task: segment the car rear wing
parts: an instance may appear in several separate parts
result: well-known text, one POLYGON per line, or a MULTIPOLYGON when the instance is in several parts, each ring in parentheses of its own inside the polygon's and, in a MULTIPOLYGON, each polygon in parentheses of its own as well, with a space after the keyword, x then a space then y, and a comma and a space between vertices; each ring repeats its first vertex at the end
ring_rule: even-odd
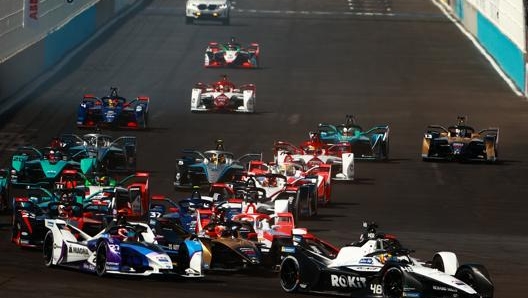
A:
POLYGON ((363 131, 363 135, 382 134, 384 134, 384 138, 388 137, 389 132, 390 130, 388 125, 377 125, 379 126, 375 126, 368 130, 364 132, 363 131))
POLYGON ((499 128, 491 127, 490 128, 484 129, 478 132, 479 135, 484 139, 493 139, 495 144, 498 144, 499 142, 499 128))
POLYGON ((102 105, 102 100, 98 97, 92 94, 85 94, 82 99, 81 102, 81 104, 92 103, 95 105, 102 105))

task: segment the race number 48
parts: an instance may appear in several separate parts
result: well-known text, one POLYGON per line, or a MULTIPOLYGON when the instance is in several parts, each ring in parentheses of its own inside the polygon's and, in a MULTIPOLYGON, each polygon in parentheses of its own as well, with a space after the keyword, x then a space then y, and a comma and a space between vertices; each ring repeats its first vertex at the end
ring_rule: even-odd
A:
POLYGON ((371 284, 370 288, 374 295, 375 294, 381 295, 382 293, 382 285, 380 284, 371 284))

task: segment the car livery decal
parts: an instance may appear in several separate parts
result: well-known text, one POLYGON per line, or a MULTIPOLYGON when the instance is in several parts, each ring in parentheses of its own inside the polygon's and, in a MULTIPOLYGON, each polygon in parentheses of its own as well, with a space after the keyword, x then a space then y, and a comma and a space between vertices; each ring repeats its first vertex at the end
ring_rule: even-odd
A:
POLYGON ((330 275, 331 281, 331 287, 346 288, 366 288, 366 278, 364 277, 355 276, 339 275, 332 274, 330 275))

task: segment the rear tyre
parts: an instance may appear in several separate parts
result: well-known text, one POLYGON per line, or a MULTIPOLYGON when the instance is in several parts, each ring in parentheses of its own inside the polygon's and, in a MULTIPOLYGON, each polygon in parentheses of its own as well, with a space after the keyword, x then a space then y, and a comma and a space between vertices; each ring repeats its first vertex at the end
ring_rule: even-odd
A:
POLYGON ((280 275, 280 282, 282 289, 286 292, 290 293, 297 292, 299 288, 300 282, 300 273, 299 264, 297 260, 292 256, 288 256, 283 260, 281 264, 280 275))
POLYGON ((96 263, 95 267, 96 270, 96 274, 100 277, 104 276, 106 273, 107 254, 107 250, 106 245, 104 242, 100 242, 97 247, 96 254, 96 263))
POLYGON ((383 275, 382 282, 383 292, 384 298, 401 298, 403 294, 403 280, 404 280, 402 271, 396 267, 390 267, 383 275))
POLYGON ((53 250, 54 242, 53 233, 50 231, 48 231, 45 237, 43 245, 43 253, 44 263, 46 267, 50 267, 53 266, 53 250))

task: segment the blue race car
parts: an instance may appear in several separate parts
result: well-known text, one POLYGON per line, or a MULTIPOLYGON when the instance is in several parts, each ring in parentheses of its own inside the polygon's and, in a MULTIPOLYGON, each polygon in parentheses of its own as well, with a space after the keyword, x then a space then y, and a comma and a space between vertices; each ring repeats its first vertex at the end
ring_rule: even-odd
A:
POLYGON ((389 156, 389 125, 379 125, 364 131, 361 126, 358 125, 354 116, 350 115, 346 115, 346 122, 343 124, 335 125, 323 123, 318 125, 319 135, 322 142, 329 144, 333 144, 346 143, 350 144, 351 151, 354 155, 354 159, 387 160, 389 156))
POLYGON ((118 88, 112 86, 110 95, 100 98, 90 94, 85 94, 79 106, 77 116, 77 126, 80 128, 104 127, 115 128, 140 129, 145 129, 147 125, 150 98, 146 96, 139 96, 131 101, 127 101, 127 99, 118 95, 118 88))

